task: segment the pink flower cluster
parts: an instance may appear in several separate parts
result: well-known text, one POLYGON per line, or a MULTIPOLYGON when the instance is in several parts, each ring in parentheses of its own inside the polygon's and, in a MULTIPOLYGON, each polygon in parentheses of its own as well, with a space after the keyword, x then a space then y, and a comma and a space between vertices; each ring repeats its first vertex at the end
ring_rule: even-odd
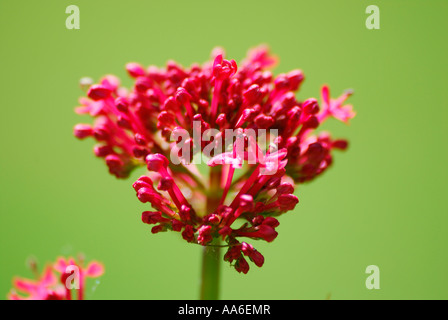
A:
POLYGON ((78 294, 78 300, 84 300, 86 280, 86 278, 97 278, 104 274, 104 268, 102 264, 94 261, 90 263, 85 267, 81 258, 79 262, 72 258, 66 259, 61 257, 53 264, 47 265, 41 275, 38 274, 36 263, 31 264, 31 268, 37 279, 14 278, 13 283, 14 288, 8 295, 8 300, 72 300, 72 290, 67 287, 67 282, 71 282, 71 276, 79 285, 79 289, 76 290, 78 294))
MULTIPOLYGON (((97 84, 91 85, 77 112, 95 117, 95 125, 81 124, 75 125, 74 134, 81 139, 91 136, 100 143, 94 149, 96 156, 104 159, 111 173, 119 178, 128 177, 131 171, 138 166, 146 166, 149 172, 137 180, 133 186, 141 203, 150 203, 155 210, 142 212, 142 222, 153 225, 152 233, 170 230, 180 232, 186 241, 206 246, 215 244, 214 239, 221 238, 229 247, 224 259, 232 263, 238 272, 248 273, 247 258, 261 268, 265 259, 253 246, 241 239, 261 239, 271 243, 277 236, 278 216, 293 209, 299 201, 294 194, 294 184, 309 181, 321 174, 332 164, 332 149, 346 149, 348 141, 332 139, 327 133, 312 134, 330 116, 345 122, 355 116, 351 106, 343 104, 352 92, 347 92, 337 99, 330 99, 328 87, 323 86, 321 104, 314 97, 300 102, 295 95, 304 80, 302 70, 296 70, 275 76, 268 70, 278 62, 263 46, 251 50, 239 69, 234 60, 225 60, 223 50, 215 49, 210 62, 185 68, 170 60, 164 69, 153 66, 145 68, 136 63, 129 63, 126 67, 129 74, 135 81, 132 90, 123 89, 115 76, 106 76, 97 84), (175 165, 169 159, 176 142, 171 138, 182 130, 194 135, 194 121, 201 122, 201 134, 212 127, 224 136, 226 129, 239 130, 243 145, 243 156, 224 149, 207 161, 211 177, 204 179, 201 169, 190 163, 175 165), (277 129, 276 147, 266 146, 261 156, 248 148, 250 138, 245 134, 248 129, 277 129), (258 159, 254 164, 244 163, 251 157, 258 159)), ((202 140, 198 143, 191 139, 185 142, 191 147, 192 155, 200 153, 215 142, 202 140)))

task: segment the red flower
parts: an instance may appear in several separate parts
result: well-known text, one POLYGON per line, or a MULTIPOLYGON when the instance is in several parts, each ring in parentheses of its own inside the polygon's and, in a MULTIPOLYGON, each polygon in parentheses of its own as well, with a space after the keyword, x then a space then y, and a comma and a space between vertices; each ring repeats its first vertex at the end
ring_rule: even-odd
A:
MULTIPOLYGON (((88 266, 84 268, 82 263, 78 263, 72 258, 67 259, 63 258, 58 258, 57 262, 52 265, 48 265, 44 270, 43 274, 36 280, 17 278, 13 280, 14 289, 8 295, 9 300, 72 300, 71 289, 67 287, 67 280, 73 280, 79 284, 78 293, 78 299, 83 301, 84 297, 85 281, 86 277, 95 278, 99 277, 104 273, 104 269, 103 265, 97 262, 91 262, 88 266), (55 275, 55 271, 60 274, 59 278, 55 275), (26 296, 21 295, 26 294, 26 296)), ((37 268, 34 264, 33 269, 34 273, 37 273, 37 268)))
POLYGON ((13 283, 14 288, 8 295, 8 299, 11 300, 64 300, 65 296, 65 292, 64 287, 58 284, 58 280, 54 273, 52 266, 47 266, 44 270, 42 275, 36 280, 27 279, 23 278, 14 278, 13 283), (23 297, 20 293, 28 295, 23 297))
POLYGON ((331 116, 345 122, 354 116, 351 106, 342 105, 352 92, 347 92, 337 99, 330 99, 328 87, 322 88, 322 105, 314 97, 301 102, 294 97, 304 80, 302 70, 295 70, 274 77, 269 70, 277 61, 264 46, 251 50, 239 68, 234 60, 226 60, 222 50, 214 50, 210 62, 185 68, 171 61, 162 69, 152 66, 145 68, 136 63, 126 65, 128 73, 136 81, 130 91, 120 88, 118 79, 111 76, 104 77, 100 83, 90 86, 86 97, 80 100, 82 107, 76 110, 80 113, 87 113, 96 118, 94 126, 82 125, 75 126, 75 136, 79 138, 94 137, 100 144, 94 148, 96 156, 104 158, 110 172, 119 178, 126 178, 135 167, 146 165, 149 173, 139 178, 133 186, 141 203, 149 202, 156 211, 143 213, 142 222, 156 225, 150 230, 154 233, 170 230, 180 232, 186 241, 208 246, 214 238, 220 237, 230 246, 224 259, 234 264, 237 271, 247 273, 249 266, 243 254, 260 267, 264 262, 263 256, 240 238, 261 239, 271 243, 277 236, 278 216, 295 208, 299 200, 294 194, 293 183, 302 183, 313 179, 322 173, 332 164, 332 149, 347 149, 346 140, 334 140, 327 134, 312 135, 319 125, 331 116), (204 179, 194 162, 195 155, 202 154, 211 155, 207 163, 212 173, 210 182, 204 179), (260 132, 266 132, 266 143, 259 143, 260 132), (222 142, 229 130, 233 135, 229 141, 222 142), (236 227, 236 219, 244 222, 236 227))

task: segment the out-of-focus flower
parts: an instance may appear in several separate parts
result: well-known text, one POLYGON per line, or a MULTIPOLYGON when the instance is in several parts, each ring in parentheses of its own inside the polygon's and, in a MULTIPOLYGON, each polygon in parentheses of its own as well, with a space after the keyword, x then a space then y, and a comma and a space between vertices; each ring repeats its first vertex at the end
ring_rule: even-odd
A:
POLYGON ((275 76, 268 70, 276 64, 277 58, 270 55, 266 47, 259 47, 251 50, 239 69, 234 60, 226 60, 222 48, 212 51, 211 61, 185 68, 170 60, 164 68, 151 67, 145 68, 136 63, 127 64, 127 71, 136 82, 131 90, 120 88, 119 81, 113 76, 104 77, 99 84, 91 85, 77 112, 90 114, 96 119, 94 125, 80 124, 75 127, 75 135, 79 138, 94 137, 100 144, 95 147, 95 154, 105 160, 110 172, 119 178, 126 178, 135 167, 146 166, 149 172, 133 184, 139 200, 144 203, 150 203, 155 210, 142 212, 142 221, 153 226, 151 230, 155 233, 171 230, 179 232, 186 241, 206 246, 213 245, 213 239, 222 238, 229 247, 224 259, 232 263, 237 271, 245 273, 249 270, 247 258, 260 268, 264 262, 263 256, 251 245, 242 240, 247 238, 272 242, 277 236, 278 216, 295 208, 299 200, 294 194, 294 184, 309 181, 323 173, 332 163, 332 149, 347 149, 347 140, 332 139, 327 133, 313 134, 319 125, 331 117, 346 122, 355 115, 350 106, 342 105, 352 92, 346 92, 338 99, 330 99, 328 86, 322 87, 322 104, 313 98, 300 102, 295 95, 305 79, 302 70, 295 70, 275 76), (198 153, 209 155, 210 178, 205 180, 193 160, 198 153), (264 132, 271 144, 259 145, 250 132, 264 132), (219 143, 229 130, 235 134, 228 146, 219 143), (173 162, 173 153, 180 159, 180 163, 173 162), (184 144, 179 148, 179 141, 184 144))
POLYGON ((14 278, 13 283, 14 287, 8 295, 8 300, 72 300, 72 281, 80 287, 74 289, 78 294, 78 300, 84 300, 86 278, 96 278, 101 276, 104 272, 104 268, 102 264, 94 261, 89 263, 87 267, 83 267, 83 259, 79 259, 79 262, 72 258, 58 258, 57 262, 52 265, 47 265, 44 270, 41 276, 37 276, 37 267, 34 263, 31 268, 37 279, 14 278))
POLYGON ((58 279, 54 273, 52 266, 47 266, 44 270, 43 274, 36 280, 27 279, 23 278, 14 278, 13 283, 14 289, 12 289, 8 296, 8 300, 64 300, 65 296, 65 291, 64 287, 60 285, 58 279), (17 292, 25 293, 25 296, 23 296, 17 292))

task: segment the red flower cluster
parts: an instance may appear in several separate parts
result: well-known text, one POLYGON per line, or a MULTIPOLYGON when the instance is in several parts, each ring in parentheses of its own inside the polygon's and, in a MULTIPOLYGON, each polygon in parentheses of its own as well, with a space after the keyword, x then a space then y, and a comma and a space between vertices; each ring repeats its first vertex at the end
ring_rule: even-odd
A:
POLYGON ((141 203, 149 202, 156 211, 142 213, 142 222, 154 225, 152 233, 170 230, 179 231, 186 241, 210 246, 215 238, 221 238, 229 245, 224 259, 234 264, 237 271, 247 273, 249 266, 245 257, 261 267, 265 259, 252 245, 240 241, 241 238, 261 239, 270 242, 276 239, 279 222, 275 217, 294 208, 298 202, 293 184, 311 180, 326 170, 332 161, 331 150, 347 148, 346 140, 332 140, 328 134, 312 135, 316 128, 330 116, 346 122, 354 116, 351 105, 342 105, 351 93, 347 92, 337 99, 330 99, 328 87, 322 87, 322 104, 313 98, 298 102, 295 95, 304 80, 303 71, 297 70, 274 77, 269 70, 277 61, 264 46, 251 50, 239 69, 235 61, 225 59, 221 49, 213 50, 211 62, 184 68, 171 61, 162 69, 152 66, 145 68, 135 63, 127 64, 127 71, 135 81, 134 87, 129 91, 120 87, 118 79, 108 75, 98 84, 91 85, 77 112, 89 114, 97 119, 94 126, 80 124, 75 127, 75 135, 79 138, 94 137, 100 144, 95 147, 95 154, 105 160, 110 172, 119 178, 125 178, 137 166, 146 165, 149 173, 139 178, 133 186, 141 203), (250 147, 252 142, 247 130, 276 130, 277 135, 267 134, 276 143, 265 146, 250 147), (193 156, 211 149, 215 150, 208 162, 210 181, 205 180, 200 169, 194 165, 193 156), (233 150, 217 144, 217 137, 223 137, 229 129, 237 132, 237 141, 231 143, 233 150), (184 154, 176 145, 181 138, 191 151, 191 155, 184 154), (184 160, 180 165, 170 161, 173 152, 184 160), (192 136, 198 135, 203 139, 182 138, 185 132, 192 136), (209 130, 216 130, 212 138, 206 138, 209 130), (237 219, 244 222, 236 227, 237 219), (234 152, 238 146, 242 152, 234 152), (250 158, 256 161, 247 163, 250 158))
POLYGON ((79 284, 78 293, 78 300, 84 300, 84 295, 86 278, 96 278, 101 276, 104 272, 104 268, 102 264, 94 261, 90 263, 85 267, 82 261, 77 262, 72 258, 67 259, 63 258, 59 258, 53 265, 48 265, 44 270, 42 276, 38 276, 37 265, 33 262, 30 267, 36 276, 36 280, 21 278, 15 278, 13 281, 14 288, 8 295, 8 300, 72 300, 72 289, 67 287, 67 282, 73 281, 79 284), (20 295, 17 291, 28 295, 26 296, 20 295), (55 274, 55 271, 59 276, 58 278, 55 274))

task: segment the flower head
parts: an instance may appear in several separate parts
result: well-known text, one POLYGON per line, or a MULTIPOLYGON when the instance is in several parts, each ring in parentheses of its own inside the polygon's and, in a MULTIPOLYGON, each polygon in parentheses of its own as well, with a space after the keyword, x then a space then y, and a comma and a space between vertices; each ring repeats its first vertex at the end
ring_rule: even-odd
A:
POLYGON ((13 281, 14 288, 8 295, 8 300, 64 300, 65 295, 65 291, 63 287, 58 283, 58 280, 54 273, 52 266, 47 266, 44 270, 42 274, 38 279, 34 280, 16 277, 13 281), (17 291, 27 295, 25 296, 20 295, 17 291))
POLYGON ((36 275, 36 279, 14 278, 13 283, 14 288, 8 295, 8 300, 72 300, 72 281, 77 284, 75 288, 78 293, 78 300, 84 300, 85 281, 87 277, 96 278, 101 276, 104 272, 104 268, 102 264, 97 262, 91 262, 85 268, 82 257, 77 261, 72 258, 58 258, 56 263, 46 266, 41 276, 37 275, 37 266, 33 264, 32 270, 36 275))
POLYGON ((135 82, 131 90, 122 89, 114 76, 106 76, 97 84, 91 85, 77 112, 90 114, 96 119, 94 125, 79 124, 75 128, 75 136, 81 139, 92 137, 100 143, 95 148, 95 154, 105 160, 110 172, 119 178, 126 178, 135 167, 146 166, 148 173, 140 177, 133 185, 139 200, 152 206, 155 211, 143 211, 142 221, 152 226, 152 234, 169 230, 179 232, 186 241, 206 246, 211 244, 214 239, 221 238, 229 247, 224 259, 232 263, 238 272, 248 273, 249 267, 247 258, 260 268, 265 258, 250 244, 242 240, 252 239, 272 242, 277 236, 278 216, 295 208, 299 201, 294 194, 294 184, 312 180, 326 170, 332 164, 332 149, 347 149, 346 140, 334 140, 327 133, 313 134, 321 123, 331 117, 346 122, 354 116, 351 106, 343 105, 352 92, 347 92, 337 99, 330 99, 328 87, 323 86, 321 106, 314 97, 300 102, 295 95, 305 78, 301 69, 274 76, 269 69, 276 64, 277 59, 271 55, 265 46, 250 50, 239 68, 234 60, 227 60, 222 49, 213 50, 211 61, 185 68, 170 60, 164 68, 151 67, 145 68, 134 62, 125 67, 135 82), (209 157, 207 163, 210 173, 209 181, 204 178, 194 160, 199 153, 209 157), (229 137, 229 131, 233 137, 223 144, 223 139, 229 137), (267 139, 260 144, 259 137, 263 136, 267 139))

